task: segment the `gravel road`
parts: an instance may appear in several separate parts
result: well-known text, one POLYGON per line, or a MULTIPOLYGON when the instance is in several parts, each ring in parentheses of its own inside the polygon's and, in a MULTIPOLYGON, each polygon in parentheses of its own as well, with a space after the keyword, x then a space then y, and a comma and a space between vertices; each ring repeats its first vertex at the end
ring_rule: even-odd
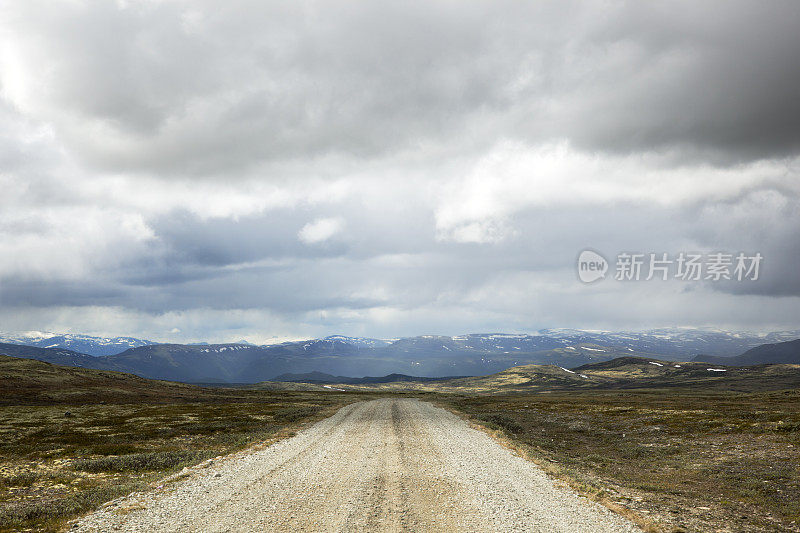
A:
POLYGON ((383 399, 353 404, 291 438, 258 450, 249 450, 199 465, 185 473, 185 477, 149 493, 136 493, 112 503, 74 524, 72 531, 137 531, 146 532, 335 531, 572 532, 634 532, 639 530, 623 518, 559 486, 533 464, 517 456, 453 414, 425 402, 406 399, 383 399))

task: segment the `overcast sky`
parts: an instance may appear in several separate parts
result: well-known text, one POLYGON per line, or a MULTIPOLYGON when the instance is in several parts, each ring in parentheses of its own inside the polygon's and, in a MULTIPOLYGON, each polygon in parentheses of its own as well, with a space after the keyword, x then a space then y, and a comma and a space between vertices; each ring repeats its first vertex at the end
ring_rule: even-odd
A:
POLYGON ((172 341, 266 341, 340 334, 386 337, 495 331, 530 332, 547 327, 634 329, 667 326, 709 326, 748 330, 798 329, 800 311, 800 2, 525 2, 385 1, 347 2, 28 0, 1 3, 0 25, 0 331, 40 330, 133 336, 172 341), (575 259, 585 247, 602 252, 612 263, 619 252, 760 252, 764 257, 758 282, 658 281, 580 283, 575 259))

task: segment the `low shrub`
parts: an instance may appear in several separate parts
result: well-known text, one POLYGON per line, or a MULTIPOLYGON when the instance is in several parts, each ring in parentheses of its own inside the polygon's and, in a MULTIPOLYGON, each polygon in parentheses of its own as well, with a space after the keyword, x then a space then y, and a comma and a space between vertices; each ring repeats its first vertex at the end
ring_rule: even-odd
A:
POLYGON ((172 451, 170 452, 158 452, 138 453, 116 456, 111 456, 76 460, 73 464, 73 469, 88 472, 120 472, 143 471, 153 471, 169 469, 201 460, 207 455, 202 452, 192 451, 172 451))

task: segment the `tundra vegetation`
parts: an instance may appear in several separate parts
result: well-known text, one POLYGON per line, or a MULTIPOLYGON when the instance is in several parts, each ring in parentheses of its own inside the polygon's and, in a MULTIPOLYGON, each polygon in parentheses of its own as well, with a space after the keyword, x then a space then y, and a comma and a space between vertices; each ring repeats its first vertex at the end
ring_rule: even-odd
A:
POLYGON ((269 444, 351 402, 387 395, 417 397, 455 410, 584 494, 637 521, 651 531, 798 531, 800 522, 800 389, 797 385, 798 365, 773 365, 723 373, 708 372, 703 364, 696 369, 622 360, 570 373, 556 367, 519 367, 493 376, 441 382, 375 384, 342 392, 317 385, 275 384, 273 388, 214 388, 148 380, 125 374, 58 366, 31 360, 0 357, 0 384, 4 393, 0 401, 0 532, 26 530, 54 531, 64 527, 68 520, 117 497, 164 483, 165 475, 180 475, 182 468, 253 445, 269 444))
POLYGON ((705 392, 681 387, 655 390, 595 391, 528 394, 449 396, 443 403, 495 432, 502 440, 585 494, 622 513, 636 518, 651 531, 800 531, 800 389, 760 392, 705 392))
POLYGON ((254 391, 203 388, 174 383, 150 381, 119 373, 61 367, 40 362, 2 357, 0 361, 0 380, 6 393, 0 400, 0 532, 27 530, 56 531, 63 527, 68 520, 117 497, 153 486, 166 476, 203 460, 230 453, 257 442, 269 443, 286 436, 306 424, 333 414, 339 407, 361 398, 356 394, 254 391))

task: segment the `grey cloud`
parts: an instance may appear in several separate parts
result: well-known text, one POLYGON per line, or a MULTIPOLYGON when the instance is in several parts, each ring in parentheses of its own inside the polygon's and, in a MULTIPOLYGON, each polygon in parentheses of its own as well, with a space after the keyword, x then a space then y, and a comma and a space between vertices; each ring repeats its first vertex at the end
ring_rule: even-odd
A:
POLYGON ((794 3, 625 3, 604 7, 586 2, 457 4, 373 2, 353 5, 260 3, 208 4, 134 4, 122 10, 107 2, 91 2, 85 6, 49 6, 46 18, 34 3, 21 4, 12 18, 19 34, 43 34, 47 36, 19 49, 25 59, 42 59, 46 68, 30 70, 31 83, 48 85, 32 106, 56 123, 63 138, 86 160, 107 168, 179 174, 240 173, 271 161, 343 153, 366 159, 423 144, 491 142, 498 137, 519 137, 535 142, 565 138, 586 149, 616 151, 684 149, 698 157, 746 160, 797 153, 800 142, 800 79, 794 67, 800 44, 795 27, 800 8, 794 3), (112 135, 97 135, 95 127, 101 123, 112 135))
MULTIPOLYGON (((607 327, 735 324, 756 327, 785 322, 798 310, 800 245, 796 158, 800 147, 798 3, 687 3, 497 2, 474 4, 435 2, 263 3, 243 2, 130 3, 125 10, 110 2, 58 4, 26 2, 9 7, 2 34, 14 67, 0 70, 0 183, 10 186, 0 201, 0 299, 6 317, 19 308, 34 329, 55 307, 103 320, 103 310, 123 309, 145 330, 184 314, 190 330, 215 332, 220 316, 231 316, 227 327, 257 330, 266 315, 291 331, 385 335, 568 326, 607 327), (766 256, 763 280, 756 284, 647 284, 580 286, 573 270, 577 252, 588 247, 605 252, 760 251, 766 256), (515 151, 492 150, 502 140, 526 150, 568 140, 567 158, 587 155, 625 167, 606 182, 600 169, 596 183, 577 180, 590 191, 575 203, 557 190, 558 184, 514 163, 515 151), (509 229, 496 243, 452 242, 437 224, 443 207, 453 208, 452 227, 488 219, 509 229), (326 217, 341 220, 341 231, 320 242, 303 242, 297 235, 305 225, 326 217), (722 167, 745 169, 728 184, 708 193, 701 177, 722 167), (631 168, 660 177, 658 166, 676 169, 663 183, 626 181, 631 168), (344 183, 341 195, 313 189, 314 180, 344 183), (492 172, 472 193, 459 196, 475 172, 492 172), (760 167, 736 164, 771 157, 763 180, 760 167), (261 184, 275 184, 277 201, 246 196, 272 193, 261 184), (529 184, 531 195, 507 199, 529 184), (515 186, 503 188, 505 170, 509 175, 515 186), (496 167, 482 160, 508 157, 496 167), (639 162, 627 167, 626 152, 639 162), (681 170, 699 178, 683 181, 681 170)), ((556 156, 534 168, 543 174, 561 163, 556 156)))
MULTIPOLYGON (((571 283, 576 253, 588 246, 610 254, 622 250, 675 251, 687 227, 664 230, 673 211, 630 207, 613 210, 548 208, 522 213, 512 219, 518 233, 506 240, 488 245, 469 243, 436 243, 431 221, 419 228, 401 218, 353 215, 347 221, 346 246, 329 248, 303 245, 295 236, 303 221, 325 214, 319 211, 280 211, 240 220, 203 220, 187 215, 164 218, 153 224, 157 242, 147 254, 107 268, 78 283, 40 281, 24 284, 8 279, 16 289, 3 295, 5 305, 40 303, 68 305, 90 305, 95 297, 106 304, 154 312, 196 308, 227 309, 264 308, 279 312, 306 312, 329 307, 365 307, 385 305, 410 309, 443 299, 458 299, 493 282, 500 275, 564 273, 571 283), (640 221, 632 231, 631 220, 640 221)), ((480 306, 480 300, 469 305, 480 306)))
POLYGON ((303 245, 296 235, 311 215, 303 211, 278 209, 261 216, 244 217, 237 220, 229 219, 212 219, 202 220, 187 214, 170 215, 155 221, 152 226, 162 244, 175 259, 201 265, 215 267, 271 259, 318 257, 341 255, 347 251, 347 245, 341 241, 313 246, 303 245))
POLYGON ((44 308, 50 306, 70 305, 75 306, 104 305, 116 305, 126 302, 130 302, 132 294, 119 284, 107 280, 79 281, 66 281, 60 280, 44 281, 40 279, 6 278, 0 284, 0 304, 6 308, 35 307, 44 308))
POLYGON ((618 20, 601 29, 594 46, 628 48, 635 58, 625 79, 604 79, 596 90, 581 90, 574 102, 579 114, 593 119, 585 122, 582 130, 574 130, 575 138, 591 146, 639 150, 668 146, 709 148, 723 151, 733 160, 746 160, 797 153, 800 142, 800 104, 794 96, 800 88, 800 76, 792 65, 800 49, 800 38, 793 29, 800 18, 800 6, 790 2, 779 2, 768 5, 753 2, 703 3, 629 3, 618 20), (603 100, 594 101, 598 92, 603 100))

